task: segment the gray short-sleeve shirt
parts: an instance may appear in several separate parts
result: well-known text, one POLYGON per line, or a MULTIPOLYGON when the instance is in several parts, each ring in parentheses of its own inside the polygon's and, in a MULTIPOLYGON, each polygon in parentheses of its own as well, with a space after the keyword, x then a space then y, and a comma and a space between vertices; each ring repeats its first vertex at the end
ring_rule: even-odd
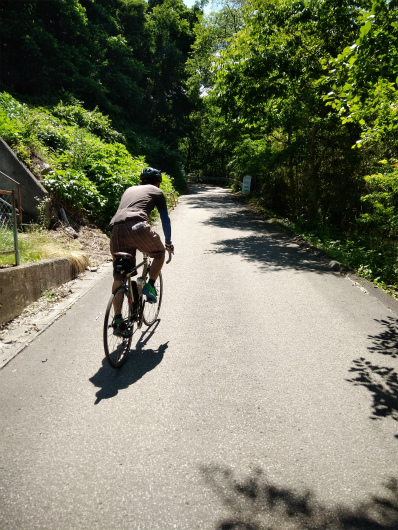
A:
POLYGON ((129 187, 123 194, 117 211, 110 222, 110 226, 131 219, 137 219, 137 221, 148 221, 150 214, 155 207, 159 210, 167 209, 167 204, 164 192, 157 187, 151 184, 146 184, 129 187))

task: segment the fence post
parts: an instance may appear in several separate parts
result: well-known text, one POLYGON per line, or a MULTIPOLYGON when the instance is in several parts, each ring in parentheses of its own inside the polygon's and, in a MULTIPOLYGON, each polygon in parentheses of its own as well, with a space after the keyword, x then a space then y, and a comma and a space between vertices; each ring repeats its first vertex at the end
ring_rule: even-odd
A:
POLYGON ((7 230, 9 230, 11 236, 10 222, 12 222, 13 244, 14 250, 4 250, 0 249, 0 255, 14 254, 16 265, 20 264, 18 241, 18 237, 16 213, 16 203, 14 190, 10 191, 4 190, 0 190, 0 195, 3 195, 11 197, 10 201, 0 197, 0 204, 4 211, 4 204, 7 209, 4 216, 1 210, 0 212, 0 238, 2 241, 2 246, 6 249, 7 238, 7 230))
POLYGON ((12 192, 12 210, 13 224, 14 240, 15 258, 17 267, 20 264, 19 253, 18 239, 17 226, 16 212, 15 199, 15 193, 13 189, 12 192))

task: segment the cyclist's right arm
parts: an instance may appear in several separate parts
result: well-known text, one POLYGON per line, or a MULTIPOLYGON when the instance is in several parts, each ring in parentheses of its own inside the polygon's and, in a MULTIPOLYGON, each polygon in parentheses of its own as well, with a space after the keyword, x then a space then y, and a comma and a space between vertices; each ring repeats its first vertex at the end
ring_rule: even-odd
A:
POLYGON ((163 192, 160 189, 160 195, 158 196, 157 209, 158 209, 162 224, 162 226, 165 238, 165 245, 170 257, 169 260, 170 261, 172 252, 174 254, 174 247, 171 240, 171 224, 170 219, 167 208, 167 203, 166 198, 163 192))

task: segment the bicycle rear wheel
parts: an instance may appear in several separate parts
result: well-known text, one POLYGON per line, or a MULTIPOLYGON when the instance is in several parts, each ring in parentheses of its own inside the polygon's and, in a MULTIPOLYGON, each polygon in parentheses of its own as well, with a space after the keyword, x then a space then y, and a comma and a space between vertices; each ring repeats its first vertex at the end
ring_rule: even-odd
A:
POLYGON ((151 326, 156 320, 158 316, 160 310, 162 299, 163 285, 162 276, 161 271, 155 283, 155 288, 157 292, 157 303, 150 303, 144 300, 143 301, 143 321, 147 326, 151 326))
POLYGON ((120 286, 112 294, 108 303, 105 315, 103 333, 103 337, 105 354, 109 364, 113 368, 118 368, 122 366, 127 359, 132 339, 133 331, 133 323, 131 319, 131 302, 127 290, 124 286, 120 286), (122 324, 116 331, 114 328, 115 315, 121 315, 122 320, 122 324), (114 302, 116 300, 116 309, 115 311, 114 302))

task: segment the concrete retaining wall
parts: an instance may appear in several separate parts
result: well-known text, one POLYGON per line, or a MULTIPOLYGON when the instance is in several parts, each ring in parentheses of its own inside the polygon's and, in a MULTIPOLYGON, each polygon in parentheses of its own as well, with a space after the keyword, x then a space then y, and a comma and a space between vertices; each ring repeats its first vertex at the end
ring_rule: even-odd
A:
POLYGON ((43 290, 47 290, 58 287, 63 284, 75 278, 79 272, 73 264, 66 258, 57 258, 3 269, 0 270, 0 324, 12 319, 21 314, 25 307, 40 298, 43 290))
MULTIPOLYGON (((23 221, 28 222, 31 220, 37 220, 38 215, 37 202, 34 197, 42 199, 48 196, 48 192, 33 175, 19 160, 14 153, 4 141, 0 137, 0 170, 19 183, 21 191, 21 200, 23 212, 23 221)), ((2 175, 0 173, 0 188, 9 191, 14 190, 18 199, 17 189, 17 185, 2 175)))

